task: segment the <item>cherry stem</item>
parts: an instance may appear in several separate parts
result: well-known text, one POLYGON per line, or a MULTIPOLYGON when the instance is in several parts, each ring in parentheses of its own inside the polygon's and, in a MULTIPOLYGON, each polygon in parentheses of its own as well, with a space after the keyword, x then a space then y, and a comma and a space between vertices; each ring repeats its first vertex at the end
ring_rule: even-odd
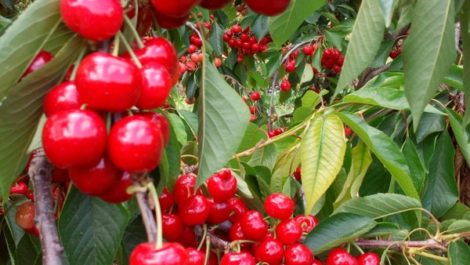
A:
POLYGON ((203 235, 197 249, 200 250, 202 247, 207 237, 208 229, 206 224, 204 224, 203 227, 203 235))
POLYGON ((119 32, 118 34, 127 51, 128 51, 134 63, 140 68, 142 68, 142 65, 137 57, 129 44, 122 33, 123 32, 119 32))
POLYGON ((141 213, 143 222, 146 229, 146 231, 147 237, 149 242, 154 243, 156 242, 157 231, 155 218, 154 220, 152 211, 149 206, 146 199, 146 190, 144 191, 136 191, 136 196, 137 200, 141 213))
POLYGON ((158 196, 156 189, 153 183, 154 182, 149 182, 148 187, 150 194, 151 195, 155 205, 156 219, 157 229, 157 233, 156 248, 158 249, 162 248, 163 244, 162 233, 163 229, 162 228, 162 214, 158 196))
POLYGON ((206 245, 205 256, 204 265, 207 265, 209 261, 210 255, 210 253, 211 241, 209 237, 206 237, 206 245))
MULTIPOLYGON (((139 48, 143 48, 144 46, 144 45, 140 36, 137 31, 132 22, 128 17, 126 14, 124 17, 125 22, 129 27, 131 31, 134 36, 136 41, 139 48)), ((138 7, 134 7, 136 8, 136 17, 138 14, 137 12, 138 8, 138 7)))
POLYGON ((120 38, 117 36, 115 36, 113 43, 113 48, 112 55, 114 56, 118 56, 119 54, 120 42, 120 38))
POLYGON ((74 81, 76 77, 76 76, 80 63, 84 56, 87 49, 85 48, 83 48, 80 53, 73 65, 73 69, 70 77, 70 81, 74 81))

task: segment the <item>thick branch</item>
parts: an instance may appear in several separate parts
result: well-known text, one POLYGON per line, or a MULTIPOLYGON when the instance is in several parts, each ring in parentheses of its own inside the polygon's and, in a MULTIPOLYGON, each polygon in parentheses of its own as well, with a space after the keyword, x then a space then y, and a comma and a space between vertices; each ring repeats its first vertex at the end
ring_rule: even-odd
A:
MULTIPOLYGON (((230 242, 224 240, 219 237, 209 230, 207 234, 207 236, 209 239, 211 243, 211 246, 221 250, 228 250, 228 249, 230 246, 230 242)), ((203 230, 201 226, 196 226, 194 230, 195 234, 199 237, 202 237, 204 233, 203 234, 203 230)))
POLYGON ((440 250, 446 251, 447 249, 444 243, 432 239, 420 241, 399 241, 377 240, 363 240, 361 239, 356 241, 356 244, 364 248, 391 248, 395 249, 408 248, 424 248, 440 250))
POLYGON ((33 183, 35 203, 35 219, 40 235, 40 241, 43 254, 43 265, 61 265, 62 263, 63 248, 60 241, 55 223, 54 212, 54 203, 51 183, 52 179, 51 176, 52 166, 48 161, 42 149, 37 151, 31 162, 29 169, 29 174, 33 183))
POLYGON ((142 217, 143 222, 146 230, 148 241, 153 243, 156 242, 157 231, 156 226, 155 218, 154 217, 153 212, 150 207, 145 192, 137 192, 136 195, 138 203, 142 217))
POLYGON ((355 87, 358 89, 364 86, 365 84, 376 76, 386 71, 390 68, 391 64, 392 63, 389 63, 377 68, 369 68, 362 74, 357 83, 355 87))

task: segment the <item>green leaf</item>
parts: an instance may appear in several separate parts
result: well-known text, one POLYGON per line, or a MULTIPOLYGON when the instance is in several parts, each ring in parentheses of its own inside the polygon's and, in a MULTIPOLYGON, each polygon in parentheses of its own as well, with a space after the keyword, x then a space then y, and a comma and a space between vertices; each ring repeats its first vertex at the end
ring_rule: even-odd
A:
MULTIPOLYGON (((470 58, 470 1, 466 1, 466 2, 462 10, 464 10, 461 19, 461 25, 462 29, 461 31, 463 44, 462 45, 463 54, 464 58, 470 58)), ((463 68, 463 85, 465 96, 465 105, 470 107, 470 60, 465 60, 463 68)), ((466 110, 464 118, 464 125, 467 126, 470 122, 470 110, 466 110)))
POLYGON ((57 54, 53 60, 40 69, 25 78, 12 89, 7 98, 0 106, 0 139, 8 139, 8 141, 1 141, 0 146, 0 197, 7 198, 11 184, 22 170, 22 162, 25 157, 28 148, 34 136, 39 121, 42 114, 42 101, 43 97, 50 88, 58 83, 68 67, 75 59, 77 55, 77 51, 83 48, 84 44, 79 38, 73 37, 67 43, 63 43, 63 49, 57 54))
POLYGON ((275 44, 279 47, 286 41, 292 37, 304 20, 308 18, 313 12, 321 7, 325 4, 326 0, 291 0, 290 5, 287 10, 278 16, 269 18, 268 24, 269 30, 275 44))
POLYGON ((300 158, 298 154, 299 149, 297 145, 281 154, 274 167, 273 172, 270 183, 270 188, 271 192, 282 192, 286 180, 296 169, 300 163, 300 158))
POLYGON ((124 234, 124 231, 129 219, 129 214, 125 208, 121 205, 110 204, 97 198, 83 195, 74 188, 70 190, 60 217, 58 228, 68 261, 70 265, 81 265, 86 264, 93 265, 112 264, 114 258, 124 234))
POLYGON ((459 195, 456 180, 454 174, 454 161, 455 151, 453 145, 452 140, 447 132, 443 132, 440 136, 436 145, 436 149, 432 156, 429 168, 429 173, 423 195, 423 205, 429 210, 438 218, 444 215, 449 209, 453 207, 458 200, 459 195))
POLYGON ((406 159, 415 187, 417 187, 418 192, 421 192, 426 178, 427 170, 422 160, 419 155, 416 147, 409 137, 407 138, 404 144, 403 149, 403 153, 406 159))
POLYGON ((408 211, 415 210, 422 208, 421 203, 416 199, 405 196, 404 195, 388 193, 386 194, 381 193, 377 194, 359 198, 355 198, 348 201, 335 211, 335 213, 342 213, 340 212, 352 213, 363 216, 366 216, 375 219, 380 219, 392 215, 408 211))
POLYGON ((420 123, 416 132, 416 139, 417 143, 419 143, 423 141, 426 137, 434 133, 439 132, 445 130, 445 116, 437 114, 431 113, 423 113, 423 115, 420 121, 420 123))
POLYGON ((331 216, 319 223, 317 227, 309 234, 305 240, 305 244, 310 247, 315 255, 317 255, 334 247, 338 246, 343 243, 352 241, 371 230, 376 224, 374 220, 368 217, 347 213, 342 213, 331 216))
POLYGON ((200 90, 199 103, 199 155, 200 161, 198 175, 198 185, 201 185, 212 174, 224 166, 231 158, 238 148, 248 125, 250 117, 249 111, 245 104, 235 90, 226 83, 217 70, 211 63, 204 63, 203 76, 203 85, 200 90))
POLYGON ((270 169, 273 169, 275 165, 278 152, 277 147, 273 144, 271 144, 257 150, 253 154, 248 162, 249 165, 253 167, 258 166, 264 166, 270 169))
POLYGON ((466 232, 470 231, 470 220, 456 220, 456 221, 449 225, 449 226, 445 232, 448 234, 455 233, 459 233, 466 232))
POLYGON ((211 29, 211 33, 209 38, 209 42, 211 45, 216 55, 220 55, 224 52, 223 35, 224 31, 223 30, 219 25, 218 23, 213 23, 211 29))
POLYGON ((395 0, 380 0, 380 6, 382 10, 383 14, 384 21, 385 23, 385 27, 389 27, 391 23, 393 16, 395 8, 395 0))
POLYGON ((462 91, 464 87, 463 82, 464 77, 463 74, 463 67, 458 65, 452 65, 449 72, 445 77, 443 81, 443 82, 449 86, 462 91))
POLYGON ((458 240, 451 243, 448 248, 449 257, 450 265, 466 265, 470 259, 470 248, 469 246, 466 242, 462 240, 458 240))
POLYGON ((405 193, 407 195, 414 198, 419 198, 417 190, 410 175, 410 172, 405 159, 400 149, 392 139, 381 131, 371 126, 354 114, 345 112, 342 112, 337 114, 361 139, 382 163, 387 170, 389 171, 405 193))
POLYGON ((351 40, 346 53, 344 65, 336 88, 335 95, 339 93, 350 83, 364 70, 374 61, 376 55, 380 48, 383 39, 385 24, 383 13, 379 1, 375 0, 363 0, 353 28, 351 40))
POLYGON ((25 234, 19 243, 17 247, 16 252, 15 265, 37 265, 41 264, 41 253, 40 246, 38 238, 28 234, 25 234))
POLYGON ((300 151, 302 170, 302 184, 304 191, 306 203, 305 213, 309 215, 314 206, 328 189, 334 181, 342 166, 346 149, 346 140, 344 134, 344 129, 343 124, 339 118, 334 114, 316 114, 305 134, 302 140, 300 151))
POLYGON ((416 4, 412 20, 412 28, 409 35, 404 44, 403 52, 404 56, 405 92, 410 105, 415 129, 417 128, 424 109, 433 96, 444 77, 448 72, 456 56, 455 47, 454 14, 454 6, 452 0, 418 0, 416 4))
POLYGON ((457 113, 450 109, 446 109, 446 110, 448 114, 448 119, 455 137, 456 141, 460 148, 460 150, 465 159, 468 165, 469 163, 470 166, 470 139, 468 134, 464 127, 463 127, 461 118, 457 113))

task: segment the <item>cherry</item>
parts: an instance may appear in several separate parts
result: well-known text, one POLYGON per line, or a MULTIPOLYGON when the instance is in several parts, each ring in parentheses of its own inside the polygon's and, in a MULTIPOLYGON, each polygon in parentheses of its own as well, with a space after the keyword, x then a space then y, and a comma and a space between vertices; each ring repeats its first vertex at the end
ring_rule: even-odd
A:
POLYGON ((116 34, 120 29, 123 23, 123 9, 119 0, 102 0, 98 1, 94 0, 60 0, 60 12, 64 22, 71 30, 88 39, 96 41, 102 41, 110 38, 116 34))
POLYGON ((148 118, 152 121, 160 128, 164 141, 165 145, 167 145, 170 139, 170 125, 168 121, 164 115, 159 113, 151 112, 142 112, 137 115, 141 115, 144 116, 148 118))
POLYGON ((222 65, 222 60, 219 58, 217 56, 214 60, 214 65, 218 68, 220 68, 222 65))
POLYGON ((303 47, 303 51, 304 55, 309 56, 313 56, 316 50, 316 45, 307 45, 303 47))
POLYGON ((155 13, 155 17, 159 26, 162 28, 167 29, 173 29, 178 28, 184 25, 188 19, 189 17, 189 13, 185 16, 176 18, 168 16, 164 14, 160 13, 156 12, 158 13, 155 13))
POLYGON ((276 193, 269 195, 266 199, 264 203, 264 207, 268 215, 272 217, 277 219, 284 220, 290 217, 294 213, 295 205, 294 201, 288 196, 281 193, 276 193))
POLYGON ((301 239, 302 233, 302 229, 300 225, 293 219, 289 219, 283 221, 277 225, 276 230, 276 234, 278 239, 284 244, 288 245, 292 244, 296 242, 301 239))
POLYGON ((46 51, 42 50, 34 57, 34 58, 30 65, 28 67, 23 74, 22 77, 25 77, 30 74, 36 71, 41 68, 47 63, 53 59, 55 57, 50 53, 46 51))
POLYGON ((186 249, 186 250, 188 254, 188 260, 186 264, 189 265, 204 265, 205 263, 205 253, 202 252, 194 248, 190 248, 186 249))
POLYGON ((250 113, 253 115, 257 113, 256 112, 257 110, 255 106, 249 106, 250 113))
POLYGON ((358 257, 358 265, 380 265, 380 262, 381 260, 379 255, 373 252, 368 252, 363 254, 358 257))
POLYGON ((188 261, 188 255, 184 247, 177 243, 164 243, 161 249, 156 249, 152 243, 143 243, 136 246, 132 252, 130 256, 130 265, 186 265, 188 261))
POLYGON ((240 222, 242 229, 243 233, 246 235, 247 239, 258 241, 263 239, 267 235, 268 229, 268 225, 264 219, 260 212, 252 210, 247 212, 241 217, 240 222))
POLYGON ((183 205, 194 193, 194 188, 196 184, 196 177, 195 175, 191 173, 186 173, 188 174, 181 175, 176 181, 174 186, 173 193, 175 200, 178 205, 183 205))
POLYGON ((255 265, 256 263, 254 257, 250 254, 246 252, 242 252, 238 253, 228 253, 223 256, 221 260, 220 265, 255 265))
POLYGON ((25 230, 34 229, 35 227, 35 222, 34 220, 35 216, 35 212, 34 203, 29 201, 22 204, 17 208, 16 217, 16 222, 18 226, 25 230))
POLYGON ((10 194, 18 194, 25 195, 29 192, 29 188, 27 184, 23 182, 18 182, 10 188, 10 194))
POLYGON ((262 262, 267 264, 272 265, 280 264, 282 260, 284 255, 284 251, 283 244, 278 240, 271 238, 266 238, 256 247, 255 254, 256 259, 258 262, 262 262))
POLYGON ((307 234, 311 232, 318 224, 319 223, 318 218, 312 215, 307 216, 299 215, 294 218, 295 220, 300 226, 302 230, 302 232, 307 234))
POLYGON ((127 190, 133 183, 133 182, 129 173, 125 172, 122 175, 120 180, 109 190, 105 193, 104 194, 100 194, 99 197, 106 202, 118 204, 129 200, 132 198, 132 195, 127 192, 127 190))
POLYGON ((49 117, 61 111, 66 110, 75 110, 80 109, 81 105, 79 99, 79 95, 75 83, 71 82, 66 82, 54 87, 45 97, 43 106, 46 117, 49 117))
POLYGON ((42 139, 43 147, 46 155, 51 162, 56 166, 60 168, 80 167, 84 167, 96 165, 100 160, 104 153, 106 144, 106 126, 103 120, 98 115, 91 111, 85 110, 74 110, 72 111, 63 111, 48 118, 43 128, 42 139))
POLYGON ((191 53, 195 53, 198 49, 199 48, 195 45, 191 44, 190 45, 187 50, 187 52, 193 54, 191 53))
POLYGON ((141 70, 142 78, 142 86, 141 95, 136 105, 140 109, 153 109, 158 108, 164 105, 170 93, 173 83, 170 75, 165 66, 157 63, 150 63, 143 66, 141 70))
POLYGON ((301 180, 301 168, 302 167, 298 166, 293 174, 293 175, 296 180, 300 182, 301 180))
POLYGON ((163 135, 159 127, 153 121, 146 117, 138 116, 130 116, 120 120, 114 124, 111 130, 108 141, 108 153, 113 163, 119 168, 132 173, 149 172, 156 168, 159 164, 164 143, 163 135))
MULTIPOLYGON (((144 40, 145 46, 141 49, 136 50, 135 54, 143 66, 151 63, 158 63, 166 67, 170 75, 174 75, 177 65, 177 54, 175 48, 171 42, 166 39, 162 37, 155 37, 144 40)), ((127 55, 123 55, 126 57, 127 55)))
POLYGON ((345 127, 344 132, 346 137, 348 138, 352 135, 352 131, 351 128, 347 127, 345 127))
POLYGON ((177 18, 184 17, 188 15, 192 8, 200 2, 200 0, 188 0, 170 1, 150 0, 153 5, 157 13, 163 14, 170 17, 177 18))
POLYGON ((187 247, 196 247, 198 246, 198 242, 196 236, 194 232, 191 228, 187 227, 185 227, 182 234, 176 241, 187 247))
POLYGON ((184 226, 179 216, 177 215, 172 214, 168 214, 168 215, 164 214, 162 217, 162 222, 163 234, 164 238, 168 240, 169 241, 175 241, 182 235, 184 228, 184 226))
POLYGON ((105 193, 111 189, 121 178, 122 172, 117 169, 111 162, 108 158, 103 158, 98 164, 92 167, 88 167, 74 168, 69 169, 69 174, 72 181, 79 191, 86 194, 93 195, 99 195, 105 193))
POLYGON ((234 222, 229 231, 229 237, 231 241, 233 241, 242 240, 246 238, 245 234, 243 232, 240 222, 234 222))
POLYGON ((283 12, 288 8, 290 1, 291 0, 245 0, 246 3, 250 9, 257 13, 268 16, 274 16, 279 14, 283 12))
POLYGON ((208 190, 210 194, 216 202, 222 202, 227 201, 234 196, 237 190, 237 181, 235 177, 229 169, 225 169, 213 175, 208 179, 207 184, 208 190))
POLYGON ((251 100, 256 101, 260 100, 261 97, 259 92, 257 91, 255 91, 251 93, 250 96, 251 100))
POLYGON ((286 63, 285 63, 284 67, 287 73, 291 73, 296 71, 296 64, 295 60, 291 60, 286 63))
POLYGON ((214 10, 223 8, 224 6, 230 2, 232 1, 230 0, 202 0, 200 4, 200 6, 201 6, 207 9, 214 10))
POLYGON ((188 226, 202 225, 206 222, 209 216, 210 212, 210 202, 202 195, 197 195, 191 198, 180 208, 179 214, 184 224, 188 226))
POLYGON ((287 79, 283 79, 281 83, 280 87, 283 92, 289 92, 291 89, 291 84, 289 80, 287 79))
POLYGON ((214 224, 219 224, 229 219, 231 212, 230 205, 226 202, 212 202, 210 209, 210 213, 208 219, 209 223, 214 224))
POLYGON ((312 264, 310 265, 323 265, 321 261, 316 259, 312 262, 312 264))
POLYGON ((357 260, 344 249, 340 248, 337 248, 330 251, 327 257, 326 262, 327 265, 359 265, 357 260))
POLYGON ((288 265, 311 265, 314 260, 313 254, 312 253, 309 248, 302 244, 298 243, 287 247, 285 251, 285 264, 288 265))
POLYGON ((242 217, 248 210, 248 208, 245 204, 242 199, 235 197, 234 197, 230 199, 229 198, 228 203, 232 212, 230 219, 232 222, 236 221, 242 217))
POLYGON ((236 34, 241 33, 243 29, 242 29, 241 25, 237 24, 236 24, 232 26, 230 30, 231 33, 236 34))
POLYGON ((161 209, 162 212, 169 212, 173 206, 174 202, 175 202, 174 199, 173 195, 169 192, 167 188, 164 188, 162 192, 160 193, 159 198, 159 202, 161 209))

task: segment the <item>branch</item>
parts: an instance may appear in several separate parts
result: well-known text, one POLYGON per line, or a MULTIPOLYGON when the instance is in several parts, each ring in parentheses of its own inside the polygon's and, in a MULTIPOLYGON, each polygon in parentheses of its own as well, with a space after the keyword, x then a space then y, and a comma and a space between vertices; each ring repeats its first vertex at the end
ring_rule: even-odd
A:
POLYGON ((42 148, 34 155, 29 168, 29 175, 33 183, 35 203, 35 221, 39 230, 41 247, 43 256, 42 255, 44 265, 62 265, 63 246, 61 244, 55 223, 54 212, 54 203, 51 184, 52 180, 51 174, 52 166, 47 159, 42 148))
MULTIPOLYGON (((207 233, 207 237, 209 238, 211 246, 215 246, 214 247, 224 251, 229 249, 230 245, 230 242, 224 240, 219 237, 211 231, 209 230, 207 233)), ((201 237, 203 236, 203 230, 201 226, 196 226, 194 230, 196 236, 201 237)))
POLYGON ((155 218, 154 217, 153 212, 150 207, 148 201, 146 197, 146 192, 137 192, 136 195, 142 218, 145 228, 147 236, 149 242, 153 243, 156 242, 157 231, 156 226, 155 218))
POLYGON ((420 241, 399 241, 377 240, 361 240, 361 239, 354 242, 358 245, 364 248, 392 248, 396 249, 407 248, 424 248, 440 250, 447 251, 447 247, 446 247, 445 243, 437 241, 433 239, 426 240, 420 241))
POLYGON ((380 67, 374 68, 369 68, 362 74, 357 83, 355 87, 357 89, 358 89, 364 86, 365 84, 376 76, 386 71, 390 68, 391 64, 391 62, 380 67))

